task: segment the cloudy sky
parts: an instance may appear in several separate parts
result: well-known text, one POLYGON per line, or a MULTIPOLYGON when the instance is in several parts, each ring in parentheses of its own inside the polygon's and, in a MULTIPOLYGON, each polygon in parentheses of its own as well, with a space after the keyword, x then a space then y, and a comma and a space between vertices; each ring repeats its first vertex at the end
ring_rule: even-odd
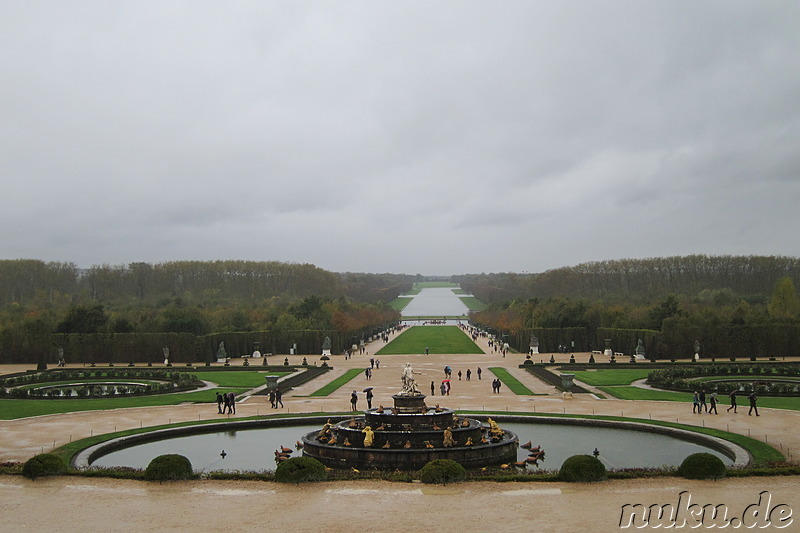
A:
POLYGON ((314 264, 333 271, 445 274, 492 272, 535 272, 589 261, 696 254, 800 256, 800 3, 788 1, 408 1, 29 1, 0 0, 0 259, 29 258, 89 265, 220 259, 269 260, 314 264))

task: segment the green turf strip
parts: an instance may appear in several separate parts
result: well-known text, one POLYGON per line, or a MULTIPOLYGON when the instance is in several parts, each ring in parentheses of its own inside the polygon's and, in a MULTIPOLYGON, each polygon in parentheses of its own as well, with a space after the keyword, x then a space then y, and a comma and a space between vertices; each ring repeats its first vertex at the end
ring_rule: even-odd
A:
POLYGON ((647 378, 652 369, 605 369, 593 371, 574 371, 575 379, 593 386, 624 385, 628 385, 634 381, 647 378))
POLYGON ((316 391, 310 394, 310 396, 327 396, 329 395, 347 383, 363 372, 365 371, 361 369, 349 369, 346 373, 330 382, 316 391))
POLYGON ((513 392, 518 395, 533 395, 535 394, 516 378, 509 373, 505 368, 497 367, 491 367, 488 369, 496 375, 501 381, 505 385, 513 392))

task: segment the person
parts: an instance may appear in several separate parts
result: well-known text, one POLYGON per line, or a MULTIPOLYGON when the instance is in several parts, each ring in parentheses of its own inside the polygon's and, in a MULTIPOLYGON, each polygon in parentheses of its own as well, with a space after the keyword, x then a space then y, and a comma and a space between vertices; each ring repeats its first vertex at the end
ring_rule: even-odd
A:
POLYGON ((466 380, 469 381, 471 380, 471 373, 472 373, 470 369, 467 369, 466 374, 466 380))
POLYGON ((223 414, 222 405, 223 407, 223 400, 222 396, 218 391, 216 394, 216 401, 218 408, 218 414, 223 414))
POLYGON ((232 391, 227 394, 229 400, 228 404, 229 408, 229 413, 236 414, 235 399, 235 395, 232 391))
POLYGON ((223 403, 222 413, 226 414, 228 413, 230 409, 229 404, 229 398, 227 393, 226 393, 222 395, 223 403))
POLYGON ((462 373, 460 369, 457 374, 458 376, 458 380, 461 380, 462 378, 462 373))
POLYGON ((444 381, 443 381, 440 386, 441 397, 446 395, 446 385, 444 381))
POLYGON ((478 366, 477 371, 478 380, 481 380, 482 369, 479 367, 478 366))
POLYGON ((366 379, 369 380, 370 378, 370 368, 366 368, 364 372, 366 379))
POLYGON ((757 409, 757 396, 755 392, 756 391, 752 391, 748 397, 750 408, 748 414, 748 415, 752 415, 753 411, 755 411, 756 416, 760 416, 757 409))
POLYGON ((700 411, 700 406, 699 395, 697 391, 694 391, 693 396, 693 413, 699 413, 700 411))
POLYGON ((380 361, 381 360, 377 359, 375 361, 375 368, 378 369, 380 368, 380 361))
POLYGON ((704 389, 701 389, 700 393, 699 394, 700 410, 703 411, 708 412, 708 406, 706 402, 706 393, 704 389))
POLYGON ((374 368, 375 364, 375 360, 374 358, 370 358, 370 362, 371 366, 370 368, 374 368))
POLYGON ((451 387, 451 383, 450 381, 446 381, 445 383, 446 387, 446 395, 449 396, 450 394, 451 387))
POLYGON ((709 413, 713 412, 714 414, 718 414, 717 409, 717 395, 716 393, 712 393, 709 395, 709 399, 710 407, 708 411, 709 413))
POLYGON ((431 392, 431 396, 435 396, 435 385, 434 381, 431 381, 430 388, 431 392))
POLYGON ((352 390, 350 402, 351 404, 351 410, 353 411, 357 411, 357 407, 358 395, 356 390, 352 390))
POLYGON ((735 415, 737 411, 737 398, 738 390, 735 389, 729 393, 730 403, 730 405, 726 412, 730 412, 731 408, 732 410, 733 408, 735 415))
POLYGON ((275 391, 274 389, 270 389, 269 394, 269 398, 271 406, 271 408, 276 408, 276 401, 275 403, 276 397, 275 391))
POLYGON ((366 392, 366 400, 368 405, 368 409, 372 409, 372 405, 373 393, 371 388, 368 388, 366 392))
POLYGON ((282 393, 280 389, 281 388, 276 388, 275 391, 275 408, 277 408, 279 403, 281 408, 285 407, 282 401, 282 393))

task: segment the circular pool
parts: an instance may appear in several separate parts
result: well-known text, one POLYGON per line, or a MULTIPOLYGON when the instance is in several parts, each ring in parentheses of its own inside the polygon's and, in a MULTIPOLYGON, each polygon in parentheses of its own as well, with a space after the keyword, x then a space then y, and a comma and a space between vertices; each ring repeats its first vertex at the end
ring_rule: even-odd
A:
MULTIPOLYGON (((294 449, 294 457, 303 453, 295 447, 304 434, 317 430, 328 417, 241 421, 162 430, 116 439, 88 448, 75 456, 74 465, 79 468, 94 467, 128 467, 144 469, 154 457, 164 454, 178 454, 187 456, 197 472, 222 471, 262 471, 275 469, 275 451, 282 447, 294 449)), ((639 468, 656 468, 664 466, 677 466, 690 454, 700 452, 713 453, 729 466, 746 466, 750 459, 747 451, 727 441, 693 432, 646 424, 585 419, 546 417, 511 417, 495 416, 501 427, 517 434, 521 443, 529 441, 546 452, 545 459, 529 469, 558 470, 566 458, 578 454, 590 454, 597 448, 600 459, 609 469, 639 468)), ((524 461, 528 456, 528 449, 518 448, 517 461, 524 461)), ((349 417, 329 417, 333 420, 343 420, 349 417)))

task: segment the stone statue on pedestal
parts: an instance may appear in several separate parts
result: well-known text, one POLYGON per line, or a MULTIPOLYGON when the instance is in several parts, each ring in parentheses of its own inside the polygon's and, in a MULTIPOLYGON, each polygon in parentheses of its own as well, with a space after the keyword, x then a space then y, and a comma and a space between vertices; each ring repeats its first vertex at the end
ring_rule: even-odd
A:
POLYGON ((421 374, 418 372, 414 372, 410 363, 406 363, 401 377, 402 381, 402 390, 400 394, 407 395, 420 395, 421 393, 418 388, 413 374, 421 374))

